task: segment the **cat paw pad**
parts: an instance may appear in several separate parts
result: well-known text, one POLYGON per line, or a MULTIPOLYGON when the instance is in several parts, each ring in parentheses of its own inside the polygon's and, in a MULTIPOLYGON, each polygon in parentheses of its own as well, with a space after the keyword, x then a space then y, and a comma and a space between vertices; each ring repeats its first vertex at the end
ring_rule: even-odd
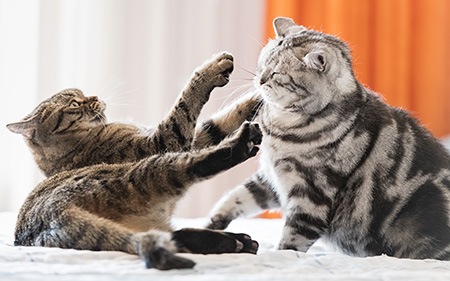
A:
POLYGON ((229 82, 229 77, 234 68, 233 57, 230 53, 226 52, 222 52, 213 56, 213 58, 205 63, 197 72, 201 77, 203 77, 206 82, 211 83, 212 86, 217 87, 221 87, 225 85, 229 82))

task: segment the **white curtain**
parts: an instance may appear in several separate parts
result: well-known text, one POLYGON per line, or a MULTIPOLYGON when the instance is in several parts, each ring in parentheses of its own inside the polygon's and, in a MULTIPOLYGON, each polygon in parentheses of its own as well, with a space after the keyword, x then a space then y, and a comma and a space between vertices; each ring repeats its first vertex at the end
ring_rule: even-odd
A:
MULTIPOLYGON (((263 41, 264 2, 259 0, 148 0, 77 0, 0 0, 0 94, 2 99, 0 139, 1 174, 0 179, 0 211, 17 211, 27 195, 44 177, 37 170, 29 152, 20 136, 12 134, 4 127, 7 123, 20 120, 42 100, 65 88, 74 87, 80 88, 88 95, 98 95, 107 102, 109 121, 131 121, 144 125, 155 125, 165 116, 194 69, 213 54, 223 50, 231 52, 235 57, 235 71, 231 77, 232 82, 224 88, 215 90, 200 117, 206 118, 225 104, 240 95, 253 77, 249 72, 254 72, 257 57, 263 41)), ((201 184, 192 187, 178 207, 177 216, 193 217, 206 215, 213 204, 224 192, 242 181, 258 168, 256 160, 250 161, 201 184)))

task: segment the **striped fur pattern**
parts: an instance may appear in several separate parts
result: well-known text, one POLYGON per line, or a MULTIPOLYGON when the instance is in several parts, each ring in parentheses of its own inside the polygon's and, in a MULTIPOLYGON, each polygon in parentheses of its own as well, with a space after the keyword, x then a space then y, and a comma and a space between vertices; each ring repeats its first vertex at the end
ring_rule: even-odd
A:
POLYGON ((262 50, 258 65, 255 87, 262 95, 264 103, 258 117, 263 133, 259 171, 245 183, 237 187, 219 201, 211 213, 209 228, 223 229, 236 217, 269 208, 281 208, 286 220, 278 248, 305 251, 319 238, 324 238, 346 254, 357 256, 387 255, 402 258, 450 260, 450 157, 447 151, 433 136, 405 111, 385 104, 380 98, 357 81, 353 73, 349 47, 338 38, 298 26, 290 19, 279 18, 273 21, 277 36, 262 50))
POLYGON ((170 224, 170 220, 177 202, 192 184, 211 177, 236 165, 256 155, 261 139, 261 132, 257 124, 243 121, 251 118, 259 101, 258 97, 251 93, 217 114, 196 129, 196 121, 202 107, 207 101, 212 90, 227 83, 233 67, 233 57, 227 53, 220 53, 198 68, 166 118, 154 129, 139 128, 130 124, 106 123, 105 104, 96 97, 85 97, 81 91, 76 89, 67 89, 42 102, 32 113, 19 122, 8 125, 9 130, 23 135, 41 169, 48 177, 31 192, 20 210, 15 233, 15 245, 56 247, 93 250, 117 250, 141 256, 148 267, 155 267, 159 269, 190 268, 194 266, 193 262, 173 254, 178 252, 207 253, 241 252, 256 253, 258 243, 245 234, 235 234, 220 231, 185 229, 174 232, 170 224))

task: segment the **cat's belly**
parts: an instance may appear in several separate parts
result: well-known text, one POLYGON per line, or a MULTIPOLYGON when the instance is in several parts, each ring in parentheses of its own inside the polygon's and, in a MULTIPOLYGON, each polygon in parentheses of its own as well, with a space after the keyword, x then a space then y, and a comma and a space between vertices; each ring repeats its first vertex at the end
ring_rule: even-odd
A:
POLYGON ((143 215, 132 215, 126 216, 119 222, 121 225, 134 232, 146 232, 152 229, 156 229, 164 231, 174 231, 168 222, 169 220, 166 218, 154 213, 150 213, 143 215))

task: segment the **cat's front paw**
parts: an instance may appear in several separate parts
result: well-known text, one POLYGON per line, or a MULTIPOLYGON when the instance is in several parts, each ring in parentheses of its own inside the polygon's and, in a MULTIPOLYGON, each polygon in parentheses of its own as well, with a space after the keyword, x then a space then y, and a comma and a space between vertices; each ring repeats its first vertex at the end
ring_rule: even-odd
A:
POLYGON ((214 87, 221 87, 225 85, 229 82, 229 77, 234 67, 233 61, 233 57, 230 53, 226 52, 222 52, 213 56, 214 57, 205 63, 196 71, 203 81, 210 83, 214 87))
POLYGON ((238 247, 236 247, 235 252, 238 253, 247 253, 256 254, 258 250, 259 246, 259 243, 251 238, 249 235, 242 233, 237 233, 225 232, 223 233, 231 238, 234 238, 237 242, 238 247))
POLYGON ((259 146, 258 148, 257 145, 261 144, 262 138, 262 132, 258 124, 259 123, 245 121, 242 125, 240 129, 237 134, 238 141, 236 145, 237 150, 241 152, 246 159, 255 156, 259 150, 259 146))
POLYGON ((208 229, 221 230, 226 229, 231 222, 233 220, 228 217, 223 215, 214 215, 210 220, 210 221, 206 227, 208 229))

